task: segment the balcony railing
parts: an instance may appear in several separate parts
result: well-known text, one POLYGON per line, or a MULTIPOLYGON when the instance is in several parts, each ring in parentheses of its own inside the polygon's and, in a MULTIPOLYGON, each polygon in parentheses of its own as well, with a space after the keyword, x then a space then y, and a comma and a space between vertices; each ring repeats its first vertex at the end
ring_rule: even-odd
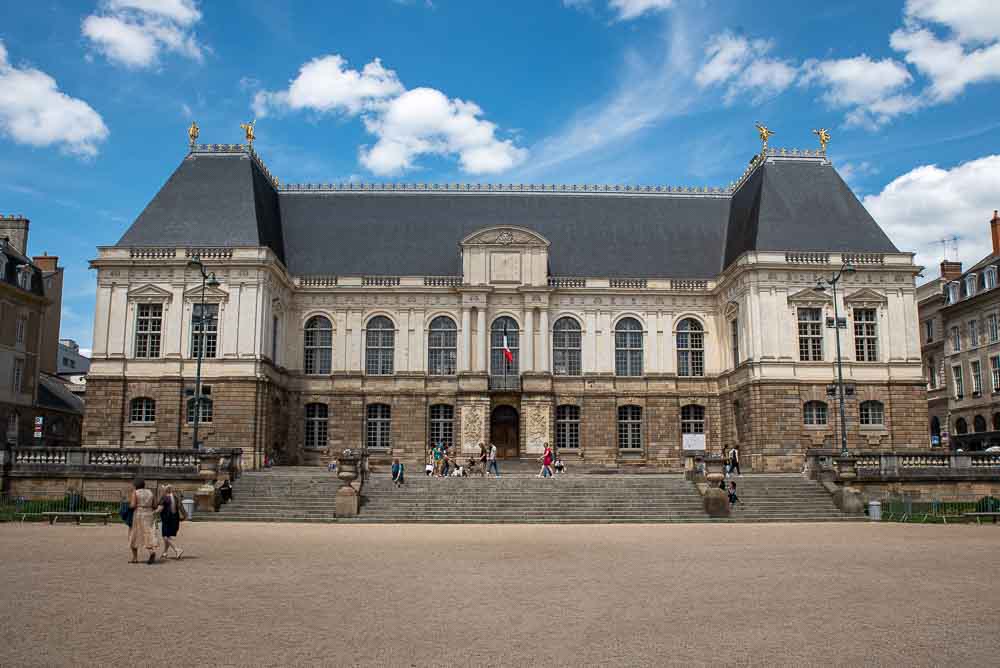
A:
POLYGON ((521 380, 519 375, 491 375, 489 378, 489 390, 494 391, 520 391, 521 387, 521 380))

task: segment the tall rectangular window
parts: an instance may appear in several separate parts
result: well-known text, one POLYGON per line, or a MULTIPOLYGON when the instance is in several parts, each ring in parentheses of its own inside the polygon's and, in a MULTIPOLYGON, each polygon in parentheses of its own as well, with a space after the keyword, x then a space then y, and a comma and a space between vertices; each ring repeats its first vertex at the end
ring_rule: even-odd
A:
POLYGON ((11 388, 13 393, 19 393, 22 391, 25 360, 17 358, 14 361, 12 375, 11 388))
POLYGON ((191 355, 193 359, 199 357, 199 351, 204 345, 202 357, 207 358, 216 358, 217 347, 218 304, 195 304, 192 313, 192 324, 191 328, 192 334, 191 355))
POLYGON ((925 330, 925 342, 929 343, 933 342, 934 338, 934 324, 933 320, 928 320, 924 322, 925 330))
POLYGON ((800 361, 823 361, 823 337, 821 309, 817 308, 798 308, 798 326, 800 357, 800 361))
POLYGON ((992 385, 993 392, 1000 392, 1000 355, 990 357, 992 385))
POLYGON ((977 320, 971 320, 968 322, 969 342, 969 348, 972 349, 979 345, 979 329, 977 320))
POLYGON ((730 328, 731 348, 734 368, 740 364, 739 337, 739 332, 738 319, 734 319, 730 321, 730 328))
POLYGON ((928 373, 929 389, 935 389, 938 385, 938 379, 935 357, 928 357, 928 373))
POLYGON ((953 352, 961 351, 962 340, 961 339, 961 332, 959 327, 955 326, 951 328, 951 332, 952 348, 953 352))
POLYGON ((618 443, 619 449, 626 450, 637 450, 642 448, 642 411, 641 407, 632 405, 627 405, 618 407, 618 443))
POLYGON ((162 304, 139 304, 137 308, 135 345, 135 358, 155 358, 160 357, 162 324, 162 304))
POLYGON ((992 313, 987 316, 987 335, 990 343, 995 343, 1000 342, 1000 320, 997 313, 992 313))
POLYGON ((981 364, 979 360, 972 360, 970 363, 970 369, 974 396, 977 395, 981 395, 982 389, 981 364))
POLYGON ((580 410, 578 406, 572 405, 562 405, 557 407, 556 412, 556 445, 557 449, 578 449, 580 441, 580 410))
POLYGON ((963 371, 961 366, 953 366, 953 373, 955 396, 956 398, 960 399, 964 397, 964 384, 963 371))
POLYGON ((854 328, 856 361, 867 362, 878 362, 877 309, 867 308, 854 309, 854 328))
POLYGON ((20 345, 24 343, 27 324, 27 318, 22 315, 18 315, 15 324, 16 344, 20 345))

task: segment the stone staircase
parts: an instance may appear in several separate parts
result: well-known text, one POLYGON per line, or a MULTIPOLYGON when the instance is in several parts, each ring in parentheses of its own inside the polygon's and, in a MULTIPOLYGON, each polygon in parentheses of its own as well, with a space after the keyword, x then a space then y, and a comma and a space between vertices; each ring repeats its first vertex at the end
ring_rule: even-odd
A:
POLYGON ((817 522, 866 520, 865 516, 846 515, 835 506, 830 495, 821 484, 807 479, 798 474, 748 474, 735 478, 738 495, 744 505, 737 505, 729 518, 715 521, 732 522, 817 522))
POLYGON ((234 485, 234 500, 216 513, 196 513, 196 521, 407 523, 565 523, 796 522, 840 521, 862 519, 841 514, 822 485, 793 474, 783 475, 750 474, 737 478, 738 492, 745 505, 736 508, 729 519, 712 519, 705 514, 696 486, 679 475, 645 474, 568 474, 544 480, 534 476, 535 464, 501 464, 502 477, 433 478, 408 473, 407 485, 397 489, 386 474, 374 474, 366 486, 361 511, 357 518, 336 518, 334 498, 340 483, 335 474, 316 467, 285 467, 245 473, 234 485))

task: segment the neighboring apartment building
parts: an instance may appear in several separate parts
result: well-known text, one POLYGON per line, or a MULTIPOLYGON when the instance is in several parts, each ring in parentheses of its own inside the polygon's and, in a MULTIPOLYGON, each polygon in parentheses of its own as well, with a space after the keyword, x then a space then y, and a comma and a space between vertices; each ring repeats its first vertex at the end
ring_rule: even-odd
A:
POLYGON ((205 447, 241 447, 256 466, 267 452, 286 462, 324 463, 341 448, 366 446, 379 459, 423 463, 428 443, 444 441, 473 456, 480 442, 494 441, 503 457, 534 459, 547 441, 596 465, 682 470, 686 451, 737 445, 753 470, 799 471, 807 448, 837 443, 838 409, 828 391, 836 376, 833 294, 815 288, 848 261, 858 269, 839 283, 836 299, 841 316, 850 448, 902 449, 925 446, 926 394, 921 372, 912 254, 896 249, 821 152, 770 149, 730 188, 452 184, 428 185, 285 185, 275 181, 252 148, 199 144, 185 159, 118 243, 98 250, 94 344, 84 445, 189 447, 196 418, 205 447), (204 350, 202 408, 193 395, 198 349, 204 350), (203 290, 201 274, 188 264, 197 257, 219 281, 203 290))
POLYGON ((86 376, 90 367, 90 359, 81 354, 79 344, 71 339, 60 339, 58 349, 57 372, 58 376, 64 383, 67 389, 79 398, 84 399, 86 390, 86 376))
POLYGON ((63 269, 57 266, 58 258, 48 255, 31 258, 27 255, 29 220, 21 216, 0 216, 0 421, 3 444, 24 445, 79 445, 82 419, 82 402, 67 391, 55 373, 63 269))
POLYGON ((956 262, 941 262, 941 277, 917 289, 923 362, 928 386, 929 432, 931 445, 942 445, 953 449, 978 450, 1000 444, 1000 288, 1000 218, 995 211, 991 226, 992 252, 966 271, 956 262))

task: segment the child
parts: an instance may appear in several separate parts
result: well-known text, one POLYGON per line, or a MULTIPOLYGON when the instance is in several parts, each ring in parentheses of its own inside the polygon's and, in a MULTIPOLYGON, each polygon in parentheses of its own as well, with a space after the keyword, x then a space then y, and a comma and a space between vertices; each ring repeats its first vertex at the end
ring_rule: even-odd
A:
POLYGON ((734 507, 738 502, 742 508, 743 502, 739 498, 737 494, 735 481, 731 481, 729 484, 728 496, 731 507, 734 507))
POLYGON ((565 472, 565 468, 564 464, 561 459, 557 457, 554 466, 555 470, 557 474, 561 474, 565 472))

